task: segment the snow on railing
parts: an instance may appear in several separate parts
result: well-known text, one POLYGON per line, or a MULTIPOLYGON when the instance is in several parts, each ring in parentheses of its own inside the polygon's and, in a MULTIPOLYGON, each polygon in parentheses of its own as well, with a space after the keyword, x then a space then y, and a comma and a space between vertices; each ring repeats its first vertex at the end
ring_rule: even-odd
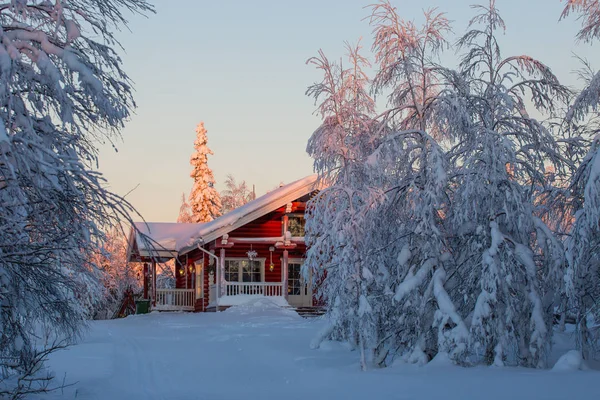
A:
POLYGON ((272 297, 277 296, 283 296, 283 284, 280 282, 224 282, 225 288, 223 295, 227 296, 244 295, 260 295, 272 297))
POLYGON ((157 289, 156 294, 156 305, 153 309, 160 310, 177 310, 194 311, 195 293, 194 289, 157 289))

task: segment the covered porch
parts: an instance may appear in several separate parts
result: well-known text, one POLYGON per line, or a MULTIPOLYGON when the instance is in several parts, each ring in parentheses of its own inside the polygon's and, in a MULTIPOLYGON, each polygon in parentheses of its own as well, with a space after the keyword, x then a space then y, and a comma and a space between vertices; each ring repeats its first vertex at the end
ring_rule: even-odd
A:
MULTIPOLYGON (((304 238, 287 236, 275 237, 231 237, 226 234, 219 239, 211 243, 209 252, 213 266, 208 268, 208 298, 207 311, 218 311, 234 305, 239 305, 262 297, 266 297, 283 306, 290 307, 302 306, 301 302, 297 301, 301 291, 299 285, 308 290, 308 285, 303 284, 300 274, 302 262, 301 258, 291 258, 289 252, 304 244, 304 238)), ((309 295, 312 305, 312 291, 305 290, 305 297, 309 295)), ((200 250, 206 252, 205 248, 200 250)))
POLYGON ((283 237, 231 238, 227 235, 204 246, 198 244, 193 252, 187 251, 183 257, 174 248, 168 249, 164 240, 157 241, 157 232, 165 229, 164 223, 159 229, 154 225, 154 236, 151 240, 144 238, 132 244, 129 262, 143 262, 143 298, 150 301, 150 311, 217 311, 263 297, 272 298, 278 305, 295 307, 301 306, 311 299, 312 294, 307 285, 303 285, 300 275, 302 259, 289 257, 289 252, 304 244, 304 237, 283 237), (174 273, 175 287, 167 288, 161 286, 159 280, 162 271, 172 269, 174 273), (153 243, 152 247, 143 247, 139 245, 145 241, 153 243), (303 294, 304 302, 297 301, 303 294))
MULTIPOLYGON (((143 288, 142 299, 149 301, 149 311, 194 311, 197 300, 203 293, 193 286, 185 287, 173 287, 178 273, 184 268, 178 263, 178 247, 184 238, 194 234, 198 229, 199 224, 173 223, 136 223, 131 229, 128 241, 127 262, 143 263, 143 288), (166 281, 161 283, 161 278, 166 281)), ((185 273, 191 275, 195 273, 193 268, 185 269, 185 273)))

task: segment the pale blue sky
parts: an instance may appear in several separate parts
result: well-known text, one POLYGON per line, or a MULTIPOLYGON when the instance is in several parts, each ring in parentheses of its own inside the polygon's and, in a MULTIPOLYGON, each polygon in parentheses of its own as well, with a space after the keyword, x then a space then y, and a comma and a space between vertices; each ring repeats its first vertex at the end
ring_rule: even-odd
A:
MULTIPOLYGON (((115 193, 125 194, 138 185, 127 197, 148 221, 176 221, 182 191, 188 194, 191 187, 189 157, 192 152, 196 124, 203 120, 208 131, 209 145, 216 154, 208 161, 221 191, 227 173, 256 186, 257 195, 262 194, 283 182, 287 183, 312 173, 312 163, 305 150, 307 140, 320 122, 314 114, 314 101, 304 95, 307 86, 320 79, 319 74, 304 62, 322 48, 331 59, 343 55, 343 41, 355 42, 361 36, 366 49, 371 45, 371 28, 363 18, 369 14, 363 7, 371 0, 262 0, 252 1, 156 0, 157 14, 148 18, 131 17, 130 32, 124 30, 118 36, 126 50, 123 66, 135 83, 138 110, 123 131, 123 142, 117 144, 118 154, 108 146, 101 148, 100 166, 115 193)), ((507 32, 501 39, 504 55, 528 54, 547 63, 565 84, 576 85, 572 72, 578 65, 571 52, 590 59, 596 67, 600 67, 597 47, 576 44, 574 38, 578 25, 574 18, 557 23, 564 2, 557 0, 498 0, 497 4, 507 24, 507 32)), ((462 34, 472 13, 469 7, 475 0, 394 0, 394 4, 404 18, 419 21, 424 8, 437 7, 453 21, 455 35, 462 34)), ((454 63, 455 57, 448 54, 447 59, 454 63)))

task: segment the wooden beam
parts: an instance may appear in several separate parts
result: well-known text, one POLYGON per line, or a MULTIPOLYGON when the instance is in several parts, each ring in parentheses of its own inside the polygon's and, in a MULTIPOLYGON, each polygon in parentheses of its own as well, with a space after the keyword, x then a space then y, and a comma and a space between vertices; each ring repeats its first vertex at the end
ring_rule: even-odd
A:
POLYGON ((147 263, 143 263, 143 297, 145 300, 149 299, 148 295, 149 291, 150 273, 149 267, 147 263))
POLYGON ((152 262, 152 302, 153 306, 156 306, 156 300, 157 288, 156 286, 157 282, 156 271, 157 271, 156 267, 156 263, 153 259, 152 262))
POLYGON ((217 307, 218 309, 219 299, 222 295, 221 290, 222 292, 222 284, 224 279, 225 265, 225 255, 226 253, 225 248, 221 248, 220 251, 220 264, 217 269, 218 270, 217 277, 217 307))
POLYGON ((228 240, 228 242, 224 244, 216 241, 215 248, 221 249, 225 249, 230 248, 234 246, 234 242, 228 240))
POLYGON ((288 266, 288 261, 289 257, 287 248, 283 252, 283 263, 282 267, 283 293, 286 300, 287 302, 288 298, 288 273, 289 275, 288 266))
POLYGON ((286 244, 281 242, 277 242, 274 247, 278 249, 282 249, 286 251, 289 250, 295 249, 297 246, 297 244, 296 243, 292 243, 286 244))
MULTIPOLYGON (((236 238, 228 238, 228 244, 231 243, 257 244, 274 244, 278 242, 284 242, 284 236, 278 237, 269 237, 247 238, 238 237, 236 238)), ((305 243, 304 237, 291 237, 291 242, 300 243, 305 243)))

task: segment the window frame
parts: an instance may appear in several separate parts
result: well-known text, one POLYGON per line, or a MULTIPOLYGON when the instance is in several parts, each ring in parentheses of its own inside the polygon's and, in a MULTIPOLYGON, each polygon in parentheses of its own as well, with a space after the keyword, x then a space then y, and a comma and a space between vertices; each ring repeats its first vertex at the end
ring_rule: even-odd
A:
MULTIPOLYGON (((305 258, 300 258, 296 257, 294 258, 288 258, 288 295, 299 296, 306 296, 310 293, 312 293, 312 287, 311 289, 310 278, 308 282, 306 282, 302 274, 302 268, 306 260, 305 258), (300 264, 300 276, 298 281, 300 284, 300 294, 296 295, 289 293, 289 279, 290 281, 289 272, 289 264, 300 264), (304 293, 302 293, 302 289, 304 289, 304 293)), ((281 259, 282 265, 283 267, 283 259, 281 259)))
MULTIPOLYGON (((290 214, 286 214, 288 221, 287 227, 289 232, 290 225, 290 221, 292 218, 296 218, 304 220, 304 224, 302 226, 303 232, 304 230, 304 235, 300 236, 296 236, 292 235, 292 237, 305 237, 305 233, 306 219, 305 213, 288 213, 290 214)), ((281 234, 285 235, 285 231, 281 234)), ((283 224, 282 226, 282 231, 283 229, 283 224)))
MULTIPOLYGON (((266 257, 257 257, 252 261, 256 261, 260 263, 260 281, 248 282, 243 282, 243 269, 239 264, 238 269, 238 280, 234 281, 229 281, 224 278, 227 276, 227 267, 225 264, 223 274, 223 278, 226 282, 249 283, 265 283, 265 267, 266 257)), ((251 261, 246 257, 225 257, 225 263, 228 261, 251 261)))

